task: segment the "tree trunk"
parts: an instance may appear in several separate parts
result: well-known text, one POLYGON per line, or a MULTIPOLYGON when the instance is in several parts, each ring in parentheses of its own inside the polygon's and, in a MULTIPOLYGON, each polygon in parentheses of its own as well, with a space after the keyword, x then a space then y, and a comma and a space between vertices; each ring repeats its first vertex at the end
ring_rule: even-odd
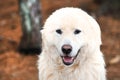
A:
POLYGON ((40 33, 41 25, 40 21, 41 23, 41 14, 40 9, 39 0, 19 0, 19 6, 20 10, 21 20, 23 35, 21 39, 20 45, 19 46, 19 50, 26 53, 40 53, 41 51, 41 35, 40 33))

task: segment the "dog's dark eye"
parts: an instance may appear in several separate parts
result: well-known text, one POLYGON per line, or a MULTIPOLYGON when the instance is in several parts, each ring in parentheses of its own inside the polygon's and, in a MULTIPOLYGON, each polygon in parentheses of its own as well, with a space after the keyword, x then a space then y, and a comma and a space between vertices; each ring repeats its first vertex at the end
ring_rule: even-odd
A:
POLYGON ((58 34, 62 34, 62 33, 61 29, 57 29, 56 31, 58 34))
POLYGON ((81 31, 82 30, 76 29, 74 32, 74 34, 79 34, 81 31))

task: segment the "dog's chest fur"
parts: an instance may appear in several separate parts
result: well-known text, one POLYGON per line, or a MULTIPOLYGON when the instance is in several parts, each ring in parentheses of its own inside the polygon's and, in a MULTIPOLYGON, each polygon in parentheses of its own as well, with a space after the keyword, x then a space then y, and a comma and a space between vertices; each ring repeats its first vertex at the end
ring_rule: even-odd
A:
POLYGON ((82 66, 78 65, 77 64, 72 66, 73 67, 69 67, 59 66, 57 67, 53 66, 55 67, 51 66, 53 65, 49 66, 49 63, 42 61, 41 63, 43 64, 39 65, 39 80, 102 80, 106 79, 102 76, 105 75, 100 73, 103 68, 100 67, 103 65, 95 64, 91 64, 89 63, 82 66))

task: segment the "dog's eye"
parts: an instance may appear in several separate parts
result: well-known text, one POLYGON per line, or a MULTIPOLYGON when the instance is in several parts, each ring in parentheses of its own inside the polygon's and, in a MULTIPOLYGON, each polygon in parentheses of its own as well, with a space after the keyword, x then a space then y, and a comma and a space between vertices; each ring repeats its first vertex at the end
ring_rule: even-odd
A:
POLYGON ((76 29, 74 32, 74 34, 79 34, 81 31, 82 30, 76 29))
POLYGON ((56 31, 58 34, 62 34, 62 33, 61 29, 57 29, 56 31))

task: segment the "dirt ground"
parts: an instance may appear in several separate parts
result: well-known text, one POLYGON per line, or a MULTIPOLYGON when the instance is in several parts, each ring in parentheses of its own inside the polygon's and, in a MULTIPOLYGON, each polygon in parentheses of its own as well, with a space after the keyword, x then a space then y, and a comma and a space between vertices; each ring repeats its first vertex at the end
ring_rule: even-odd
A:
MULTIPOLYGON (((0 3, 0 80, 38 80, 38 76, 37 63, 38 57, 35 53, 35 55, 27 55, 23 54, 18 51, 17 50, 20 40, 20 39, 22 35, 20 19, 18 7, 18 0, 1 0, 0 3)), ((101 27, 102 33, 102 38, 103 44, 101 48, 101 49, 104 54, 105 59, 106 63, 107 75, 108 80, 120 80, 120 20, 118 19, 116 19, 111 16, 106 16, 102 15, 96 16, 92 13, 93 16, 95 16, 97 20, 101 27)), ((43 23, 45 20, 52 11, 61 7, 70 6, 74 6, 81 7, 86 10, 88 10, 95 11, 99 6, 95 4, 93 4, 92 0, 73 0, 63 0, 65 1, 59 0, 41 0, 42 8, 42 13, 43 23)))

